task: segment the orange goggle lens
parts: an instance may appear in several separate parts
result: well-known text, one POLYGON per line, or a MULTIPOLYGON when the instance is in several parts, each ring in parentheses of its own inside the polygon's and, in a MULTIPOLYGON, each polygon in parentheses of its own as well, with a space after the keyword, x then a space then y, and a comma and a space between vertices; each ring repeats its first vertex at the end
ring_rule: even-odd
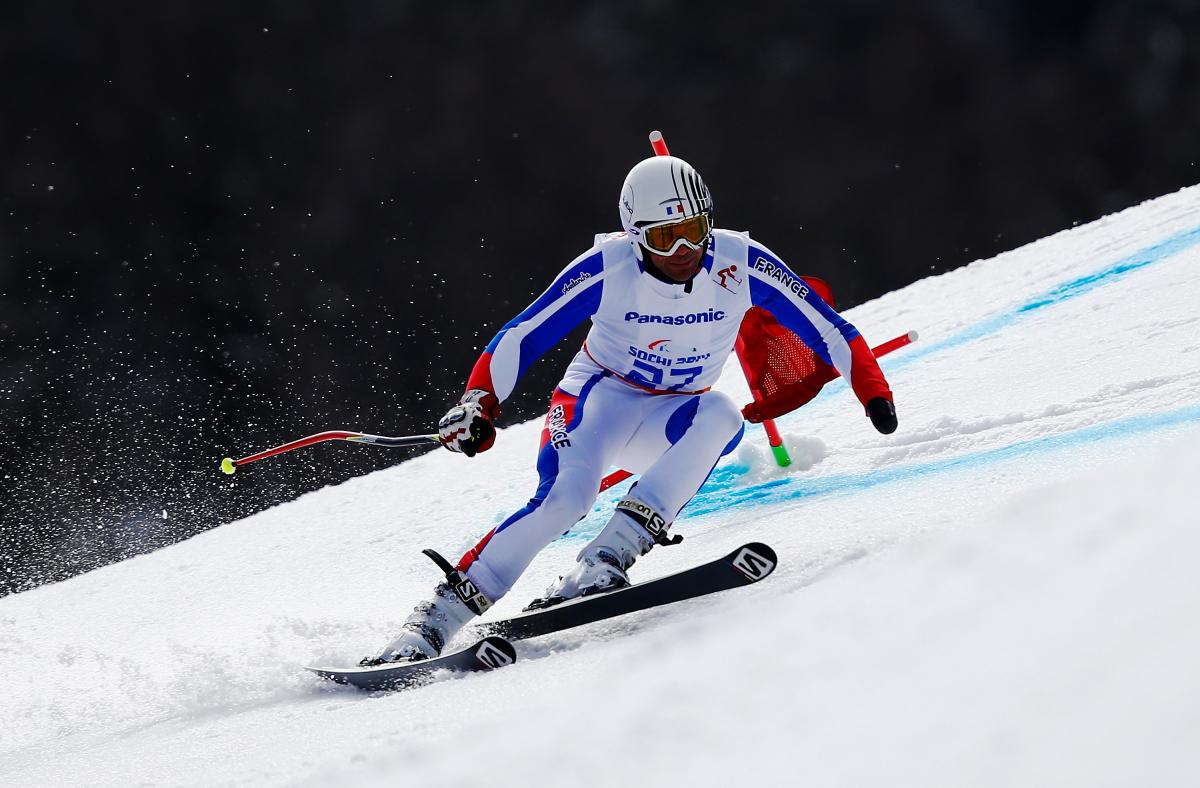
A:
POLYGON ((694 217, 677 222, 653 226, 643 230, 643 244, 657 253, 670 254, 678 239, 684 239, 694 246, 699 246, 707 239, 710 232, 709 221, 705 215, 701 214, 694 217))

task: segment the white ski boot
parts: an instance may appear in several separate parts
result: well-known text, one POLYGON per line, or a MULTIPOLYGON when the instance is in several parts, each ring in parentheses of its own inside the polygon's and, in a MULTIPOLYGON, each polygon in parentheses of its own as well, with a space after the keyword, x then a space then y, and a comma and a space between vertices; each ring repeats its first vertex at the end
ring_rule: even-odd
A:
POLYGON ((640 556, 645 555, 656 544, 675 544, 683 539, 679 535, 669 540, 666 535, 670 524, 649 506, 633 498, 626 498, 617 505, 617 510, 600 534, 579 553, 576 566, 548 588, 544 596, 531 602, 524 610, 534 610, 552 606, 573 598, 612 591, 629 586, 628 570, 640 556))
POLYGON ((392 662, 418 661, 439 656, 446 644, 476 613, 469 608, 447 582, 437 584, 432 600, 419 603, 403 625, 402 633, 388 644, 378 657, 362 659, 360 666, 372 666, 392 662))
POLYGON ((418 604, 404 623, 402 633, 389 644, 379 656, 360 660, 360 666, 373 666, 390 662, 416 661, 438 657, 446 644, 471 618, 484 612, 493 604, 465 574, 461 572, 433 549, 425 549, 421 552, 431 559, 445 574, 446 579, 435 587, 433 599, 418 604))

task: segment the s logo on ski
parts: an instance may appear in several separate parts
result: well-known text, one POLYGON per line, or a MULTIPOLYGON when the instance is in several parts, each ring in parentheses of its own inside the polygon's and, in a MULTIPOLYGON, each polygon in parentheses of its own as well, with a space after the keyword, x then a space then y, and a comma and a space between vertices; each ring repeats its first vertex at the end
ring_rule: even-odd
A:
POLYGON ((768 575, 775 567, 774 561, 756 552, 749 547, 743 547, 732 561, 732 566, 740 572, 751 581, 756 581, 768 575))
POLYGON ((511 664, 515 661, 508 655, 485 640, 481 642, 475 653, 475 655, 479 662, 491 669, 496 669, 511 664))

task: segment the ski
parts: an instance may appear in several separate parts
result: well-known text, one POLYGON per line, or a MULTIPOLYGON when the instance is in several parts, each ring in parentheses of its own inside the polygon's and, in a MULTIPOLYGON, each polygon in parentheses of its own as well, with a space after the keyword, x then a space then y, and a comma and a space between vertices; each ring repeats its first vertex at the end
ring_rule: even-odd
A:
POLYGON ((582 597, 494 622, 477 624, 473 631, 479 634, 488 633, 516 640, 536 637, 651 608, 756 583, 771 574, 777 564, 777 555, 773 549, 762 543, 755 542, 741 546, 722 558, 660 578, 606 593, 582 597))
POLYGON ((511 643, 499 636, 488 636, 466 648, 436 658, 414 662, 390 663, 375 666, 338 668, 310 667, 306 669, 326 679, 370 691, 396 691, 427 683, 436 672, 444 670, 452 672, 487 671, 513 664, 516 660, 516 653, 511 643))

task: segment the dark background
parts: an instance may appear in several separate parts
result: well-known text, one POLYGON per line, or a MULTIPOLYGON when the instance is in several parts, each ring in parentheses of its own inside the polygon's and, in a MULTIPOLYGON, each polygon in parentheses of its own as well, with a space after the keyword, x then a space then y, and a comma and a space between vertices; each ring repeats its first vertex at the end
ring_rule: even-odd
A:
MULTIPOLYGON (((625 171, 650 153, 645 134, 662 128, 673 151, 699 167, 714 194, 718 225, 752 231, 800 270, 829 279, 843 307, 1194 182, 1200 99, 1195 43, 1200 13, 1194 0, 1136 2, 947 0, 772 4, 703 1, 606 4, 363 2, 321 5, 283 0, 275 3, 8 3, 0 13, 0 420, 0 594, 23 589, 156 547, 409 456, 411 451, 329 444, 273 459, 228 479, 216 462, 335 426, 387 434, 426 433, 457 394, 480 347, 600 231, 620 229, 615 205, 625 171)), ((571 347, 539 364, 505 408, 504 424, 538 415, 571 347)))

